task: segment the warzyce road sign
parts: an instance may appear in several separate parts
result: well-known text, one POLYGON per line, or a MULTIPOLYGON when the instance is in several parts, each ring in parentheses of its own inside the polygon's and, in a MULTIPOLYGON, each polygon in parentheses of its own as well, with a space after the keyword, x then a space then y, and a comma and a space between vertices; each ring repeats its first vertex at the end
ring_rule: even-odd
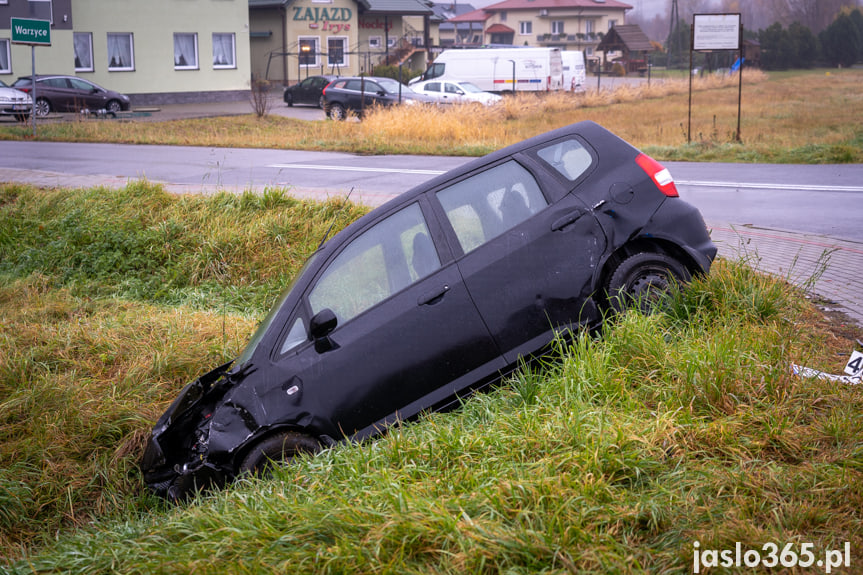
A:
POLYGON ((11 18, 12 43, 19 44, 25 44, 47 46, 51 46, 50 29, 50 21, 33 19, 11 18))

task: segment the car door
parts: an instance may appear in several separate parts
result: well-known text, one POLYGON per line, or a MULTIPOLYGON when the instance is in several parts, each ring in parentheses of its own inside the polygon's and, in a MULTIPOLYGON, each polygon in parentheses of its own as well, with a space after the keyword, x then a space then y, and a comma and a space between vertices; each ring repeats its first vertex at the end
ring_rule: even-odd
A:
POLYGON ((83 102, 85 107, 94 110, 98 110, 104 108, 107 100, 105 92, 86 81, 76 78, 69 78, 67 79, 78 102, 83 102))
POLYGON ((443 85, 444 91, 443 98, 448 103, 456 103, 464 100, 464 92, 458 84, 451 82, 444 82, 443 85))
POLYGON ((77 98, 76 94, 72 89, 66 78, 59 77, 55 78, 48 78, 37 82, 37 89, 41 89, 42 93, 38 95, 49 99, 53 108, 57 111, 76 111, 85 107, 84 103, 77 98))
POLYGON ((340 436, 364 437, 375 433, 380 425, 411 416, 451 399, 456 392, 496 373, 505 365, 463 282, 458 269, 441 240, 441 231, 417 201, 391 214, 355 236, 325 264, 304 295, 298 311, 288 323, 282 343, 277 348, 283 378, 302 389, 303 402, 326 423, 320 424, 324 431, 340 436), (330 309, 338 319, 334 331, 309 342, 309 318, 326 314, 330 309))
POLYGON ((441 92, 441 83, 436 81, 434 82, 427 82, 422 89, 422 93, 437 100, 441 99, 443 95, 441 92))
POLYGON ((526 155, 519 161, 512 159, 436 192, 435 196, 463 255, 457 263, 473 300, 508 364, 538 350, 553 339, 556 330, 598 321, 598 311, 591 297, 591 287, 596 269, 605 248, 605 237, 592 211, 574 195, 565 193, 565 187, 556 177, 544 177, 544 191, 535 176, 525 165, 538 169, 526 155))

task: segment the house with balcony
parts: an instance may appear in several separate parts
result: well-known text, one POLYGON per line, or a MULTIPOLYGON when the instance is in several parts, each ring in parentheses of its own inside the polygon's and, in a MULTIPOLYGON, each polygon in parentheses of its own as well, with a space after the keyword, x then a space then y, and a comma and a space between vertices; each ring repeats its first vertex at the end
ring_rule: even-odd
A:
POLYGON ((448 21, 456 25, 471 24, 483 32, 463 39, 459 47, 467 47, 492 44, 557 47, 563 50, 575 50, 584 51, 588 59, 595 57, 596 50, 606 33, 615 26, 624 24, 626 12, 633 6, 617 0, 505 0, 480 9, 453 17, 448 21))

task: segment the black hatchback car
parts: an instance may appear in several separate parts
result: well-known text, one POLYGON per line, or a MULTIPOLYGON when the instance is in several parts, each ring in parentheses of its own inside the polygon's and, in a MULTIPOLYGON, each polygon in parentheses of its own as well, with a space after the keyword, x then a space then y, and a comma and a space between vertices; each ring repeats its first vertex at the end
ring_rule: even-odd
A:
POLYGON ((391 78, 367 76, 369 77, 345 77, 334 80, 325 87, 322 94, 324 109, 328 117, 337 120, 344 120, 348 112, 354 113, 359 117, 363 117, 364 111, 375 106, 388 106, 402 103, 411 105, 418 102, 435 103, 434 99, 419 93, 391 78))
MULTIPOLYGON (((130 98, 123 94, 102 87, 88 80, 73 76, 57 75, 36 75, 36 83, 35 108, 37 117, 43 117, 52 112, 76 112, 86 109, 95 110, 106 110, 113 113, 129 110, 130 106, 130 98)), ((32 94, 33 92, 32 77, 26 76, 17 79, 13 84, 13 88, 32 94)))
POLYGON ((324 107, 322 92, 327 85, 338 77, 333 75, 317 75, 310 76, 295 84, 286 88, 283 97, 284 101, 289 107, 298 104, 314 105, 320 108, 324 107))
POLYGON ((145 481, 156 492, 172 500, 265 467, 268 461, 285 459, 345 440, 360 440, 378 434, 396 421, 414 418, 424 411, 447 409, 461 398, 496 381, 527 357, 546 351, 556 335, 598 326, 617 296, 643 297, 708 270, 716 252, 698 209, 680 199, 671 176, 660 164, 593 122, 582 122, 535 137, 471 162, 411 190, 357 220, 319 248, 256 331, 241 357, 190 382, 156 424, 141 463, 145 481))

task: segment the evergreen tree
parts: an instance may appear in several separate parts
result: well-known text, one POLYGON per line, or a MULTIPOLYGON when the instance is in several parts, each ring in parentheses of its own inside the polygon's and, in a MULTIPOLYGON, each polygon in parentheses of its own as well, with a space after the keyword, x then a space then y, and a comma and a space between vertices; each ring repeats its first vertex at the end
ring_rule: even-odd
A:
POLYGON ((856 63, 860 56, 862 50, 861 45, 863 41, 857 27, 852 19, 848 14, 842 13, 823 31, 819 34, 824 56, 830 64, 842 67, 849 67, 856 63))
POLYGON ((794 47, 794 61, 790 64, 796 68, 811 68, 817 57, 817 40, 815 36, 809 28, 796 21, 789 26, 788 32, 791 42, 794 47))

